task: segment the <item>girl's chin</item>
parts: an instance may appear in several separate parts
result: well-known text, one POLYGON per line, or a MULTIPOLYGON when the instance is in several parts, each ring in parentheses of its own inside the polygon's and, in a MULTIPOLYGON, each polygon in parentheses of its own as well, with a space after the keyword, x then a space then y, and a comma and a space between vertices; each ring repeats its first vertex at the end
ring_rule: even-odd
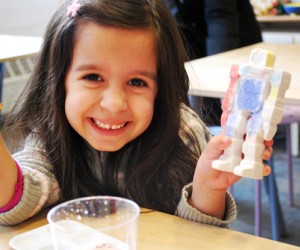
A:
POLYGON ((98 151, 110 152, 114 152, 117 151, 123 147, 125 145, 110 145, 106 143, 101 143, 101 145, 97 144, 99 143, 88 142, 92 148, 93 148, 98 151), (105 145, 105 147, 102 146, 105 145))

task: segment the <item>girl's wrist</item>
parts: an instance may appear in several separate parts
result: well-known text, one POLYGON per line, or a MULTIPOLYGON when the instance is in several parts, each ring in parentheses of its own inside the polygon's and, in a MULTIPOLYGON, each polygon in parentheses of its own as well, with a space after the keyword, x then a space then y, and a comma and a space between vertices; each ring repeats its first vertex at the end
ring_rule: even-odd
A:
POLYGON ((193 190, 188 202, 191 206, 203 213, 220 219, 224 219, 223 218, 225 210, 226 188, 225 190, 216 190, 209 188, 204 187, 199 189, 200 190, 195 190, 193 186, 193 190))
POLYGON ((11 200, 4 206, 0 208, 0 213, 5 212, 11 209, 18 204, 18 203, 21 199, 23 191, 23 175, 21 170, 20 167, 17 162, 15 162, 17 169, 17 182, 15 186, 15 192, 11 200))

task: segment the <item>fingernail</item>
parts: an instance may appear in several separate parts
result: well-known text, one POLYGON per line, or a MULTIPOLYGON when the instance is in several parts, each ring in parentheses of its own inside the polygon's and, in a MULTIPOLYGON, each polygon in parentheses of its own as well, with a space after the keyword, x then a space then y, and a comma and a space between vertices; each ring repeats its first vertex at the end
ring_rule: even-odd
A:
POLYGON ((228 137, 224 137, 222 140, 223 143, 226 144, 230 141, 230 138, 228 137))

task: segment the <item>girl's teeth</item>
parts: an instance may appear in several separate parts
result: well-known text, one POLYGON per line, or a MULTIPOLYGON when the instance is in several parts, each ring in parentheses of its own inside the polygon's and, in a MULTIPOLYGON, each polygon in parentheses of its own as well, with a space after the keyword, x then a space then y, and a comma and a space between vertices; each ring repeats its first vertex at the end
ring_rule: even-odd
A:
POLYGON ((123 127, 124 127, 125 123, 120 125, 114 125, 110 126, 109 124, 106 124, 96 120, 94 120, 94 123, 100 128, 109 130, 110 129, 114 130, 119 129, 123 127))

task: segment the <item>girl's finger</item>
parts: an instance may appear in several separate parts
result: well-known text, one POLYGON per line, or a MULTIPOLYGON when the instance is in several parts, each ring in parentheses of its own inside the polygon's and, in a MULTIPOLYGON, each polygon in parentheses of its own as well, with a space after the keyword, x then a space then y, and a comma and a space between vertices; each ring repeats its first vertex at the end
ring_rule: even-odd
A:
POLYGON ((263 153, 262 158, 265 160, 269 160, 272 156, 273 152, 273 148, 271 147, 269 147, 265 149, 263 153))
POLYGON ((218 157, 223 151, 226 147, 227 148, 231 141, 231 139, 230 138, 223 135, 220 135, 213 137, 209 142, 204 152, 209 159, 212 158, 218 157))
POLYGON ((264 141, 265 146, 268 147, 272 147, 274 143, 274 141, 272 140, 268 141, 264 141))
POLYGON ((266 176, 270 175, 271 171, 270 165, 269 167, 267 164, 264 164, 264 176, 266 176))

